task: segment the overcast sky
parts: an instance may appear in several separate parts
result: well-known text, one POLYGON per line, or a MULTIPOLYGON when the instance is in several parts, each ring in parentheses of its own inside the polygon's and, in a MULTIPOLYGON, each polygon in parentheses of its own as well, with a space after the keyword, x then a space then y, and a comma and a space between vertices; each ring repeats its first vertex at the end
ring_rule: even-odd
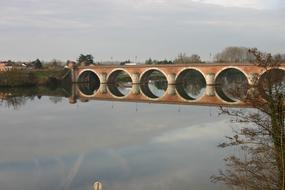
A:
POLYGON ((285 0, 279 0, 80 0, 0 0, 0 60, 10 59, 15 60, 32 60, 38 58, 45 60, 50 60, 54 58, 64 60, 70 59, 75 60, 81 53, 85 54, 89 53, 93 55, 96 61, 109 60, 123 60, 128 59, 142 61, 150 57, 157 59, 174 59, 180 51, 189 54, 197 53, 205 60, 210 59, 210 54, 214 54, 229 46, 257 47, 261 50, 276 53, 285 53, 285 0))

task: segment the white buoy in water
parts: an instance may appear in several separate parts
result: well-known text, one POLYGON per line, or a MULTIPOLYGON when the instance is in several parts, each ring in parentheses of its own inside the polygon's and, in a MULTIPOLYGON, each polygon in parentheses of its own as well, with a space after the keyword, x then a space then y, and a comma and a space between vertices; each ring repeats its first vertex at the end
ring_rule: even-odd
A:
POLYGON ((98 182, 95 182, 93 186, 94 190, 102 190, 102 183, 97 181, 98 182))

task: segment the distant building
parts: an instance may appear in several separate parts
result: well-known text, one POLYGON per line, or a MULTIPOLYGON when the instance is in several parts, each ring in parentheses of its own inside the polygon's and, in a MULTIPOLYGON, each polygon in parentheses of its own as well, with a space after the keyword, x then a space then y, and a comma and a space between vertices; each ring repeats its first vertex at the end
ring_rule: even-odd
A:
POLYGON ((1 61, 3 62, 0 62, 0 72, 3 72, 8 71, 13 69, 13 67, 10 63, 9 65, 9 62, 5 61, 1 61))
POLYGON ((0 72, 3 72, 13 70, 22 70, 27 69, 28 65, 25 63, 16 63, 9 61, 0 61, 0 72))
POLYGON ((137 65, 137 63, 133 62, 129 62, 131 63, 125 63, 125 65, 137 65))

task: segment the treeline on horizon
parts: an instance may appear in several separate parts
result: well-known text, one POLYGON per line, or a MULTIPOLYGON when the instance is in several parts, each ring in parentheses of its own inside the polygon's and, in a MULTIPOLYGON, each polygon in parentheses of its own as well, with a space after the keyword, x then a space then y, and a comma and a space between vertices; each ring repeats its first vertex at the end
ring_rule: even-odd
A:
MULTIPOLYGON (((156 64, 186 64, 209 63, 249 63, 255 61, 255 57, 249 52, 249 48, 232 46, 233 47, 227 47, 222 51, 214 55, 212 61, 206 61, 202 60, 198 54, 194 54, 188 55, 185 53, 179 53, 177 57, 173 60, 169 60, 165 59, 164 60, 160 60, 149 58, 143 63, 138 64, 145 64, 149 65, 156 64)), ((40 61, 38 58, 34 61, 27 62, 17 61, 13 61, 9 60, 5 63, 12 65, 13 64, 19 64, 17 65, 25 64, 36 69, 61 69, 70 62, 69 60, 65 62, 60 60, 54 59, 50 61, 40 61)), ((80 54, 77 60, 73 62, 76 65, 81 66, 96 65, 111 64, 115 64, 124 65, 134 63, 130 60, 120 61, 95 61, 93 55, 89 54, 80 54)), ((278 57, 285 62, 285 53, 283 54, 277 54, 273 57, 278 57)))
MULTIPOLYGON (((255 61, 256 59, 254 55, 248 50, 251 48, 241 47, 228 47, 223 50, 223 51, 218 53, 214 55, 213 60, 209 62, 207 60, 207 62, 201 59, 201 57, 197 54, 187 55, 184 53, 180 53, 173 61, 169 60, 153 60, 150 58, 144 62, 146 63, 144 64, 178 64, 209 63, 250 63, 255 61)), ((285 62, 285 53, 283 54, 278 54, 274 55, 274 57, 278 57, 285 62)))

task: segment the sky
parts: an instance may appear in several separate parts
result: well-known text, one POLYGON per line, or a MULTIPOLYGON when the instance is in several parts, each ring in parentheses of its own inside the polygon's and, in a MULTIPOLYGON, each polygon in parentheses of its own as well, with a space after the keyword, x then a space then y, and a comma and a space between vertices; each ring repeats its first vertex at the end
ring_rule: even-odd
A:
POLYGON ((119 60, 144 61, 149 58, 158 59, 174 59, 179 53, 194 54, 199 54, 203 60, 211 60, 216 53, 229 46, 256 47, 261 50, 273 53, 285 53, 285 47, 285 21, 285 0, 84 0, 80 1, 74 0, 0 0, 0 60, 18 60, 27 61, 36 59, 47 60, 57 59, 64 60, 76 60, 80 54, 93 54, 95 61, 119 60))

